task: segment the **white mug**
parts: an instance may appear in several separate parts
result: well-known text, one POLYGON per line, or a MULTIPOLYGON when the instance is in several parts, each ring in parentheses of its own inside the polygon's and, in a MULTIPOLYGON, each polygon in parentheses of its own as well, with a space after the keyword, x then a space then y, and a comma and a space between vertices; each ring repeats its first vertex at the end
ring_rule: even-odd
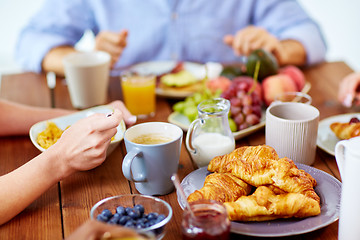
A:
POLYGON ((111 57, 108 53, 100 51, 96 51, 92 52, 77 52, 69 54, 63 59, 65 75, 73 107, 80 109, 88 108, 106 103, 109 81, 110 61, 111 57))
POLYGON ((160 122, 148 122, 135 125, 126 130, 124 137, 125 144, 127 152, 122 164, 122 170, 125 177, 129 180, 134 182, 136 188, 141 194, 152 195, 164 195, 169 193, 173 190, 174 186, 171 180, 172 175, 177 172, 180 156, 183 133, 182 129, 177 126, 170 123, 160 122))
POLYGON ((317 108, 308 104, 293 102, 282 102, 284 103, 271 104, 266 111, 266 120, 265 131, 266 145, 273 147, 281 158, 286 157, 291 159, 295 162, 310 165, 314 164, 315 158, 317 134, 319 118, 319 112, 317 108))
POLYGON ((359 176, 360 164, 360 136, 349 140, 344 140, 337 143, 335 147, 335 156, 336 160, 342 180, 342 188, 340 208, 339 229, 338 240, 356 240, 360 239, 360 228, 359 224, 360 220, 360 206, 359 202, 360 196, 360 180, 359 176))

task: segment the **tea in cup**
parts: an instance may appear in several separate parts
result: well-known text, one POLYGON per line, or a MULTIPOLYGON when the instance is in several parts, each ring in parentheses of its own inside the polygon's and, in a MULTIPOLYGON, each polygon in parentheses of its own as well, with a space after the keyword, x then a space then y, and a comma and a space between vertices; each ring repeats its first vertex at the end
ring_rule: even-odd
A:
POLYGON ((64 57, 63 61, 66 80, 68 86, 71 102, 74 108, 83 109, 103 104, 107 102, 107 96, 109 81, 110 61, 111 57, 108 53, 100 51, 96 51, 92 52, 78 52, 72 53, 64 57))
POLYGON ((169 123, 159 122, 148 122, 132 126, 125 131, 124 138, 127 154, 123 160, 122 169, 124 176, 129 180, 135 182, 135 187, 141 194, 152 195, 163 195, 171 192, 174 188, 171 178, 172 175, 177 172, 180 155, 183 132, 182 129, 175 125, 169 123))
POLYGON ((156 77, 153 75, 139 75, 135 73, 124 73, 121 77, 121 83, 124 101, 126 106, 131 113, 141 118, 145 118, 148 116, 152 116, 155 114, 156 98, 155 90, 156 84, 156 77))
POLYGON ((315 107, 308 104, 293 102, 284 102, 271 105, 267 108, 266 115, 265 135, 266 141, 266 145, 273 147, 281 158, 286 157, 290 158, 295 162, 311 165, 314 163, 315 159, 317 135, 319 116, 319 111, 315 107))

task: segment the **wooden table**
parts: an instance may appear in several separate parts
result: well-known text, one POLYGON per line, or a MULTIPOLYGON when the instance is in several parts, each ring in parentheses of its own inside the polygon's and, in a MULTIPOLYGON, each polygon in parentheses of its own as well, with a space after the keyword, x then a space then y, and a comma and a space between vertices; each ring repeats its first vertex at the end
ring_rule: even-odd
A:
MULTIPOLYGON (((122 160, 126 152, 122 142, 101 166, 89 171, 76 173, 58 184, 54 186, 12 220, 0 227, 0 239, 61 239, 67 237, 78 227, 88 219, 91 207, 98 201, 109 196, 132 193, 137 193, 133 184, 128 182, 123 175, 121 168, 122 160)), ((305 69, 306 78, 312 85, 309 93, 313 98, 313 105, 320 109, 320 119, 335 115, 353 111, 355 109, 346 109, 339 104, 336 98, 339 80, 352 71, 344 62, 325 63, 305 69)), ((24 73, 3 76, 0 92, 0 97, 17 102, 33 105, 47 107, 51 107, 50 92, 46 84, 45 74, 24 73)), ((4 174, 22 165, 40 153, 33 145, 27 135, 18 137, 6 137, 0 138, 0 175, 4 174)), ((164 239, 181 239, 180 227, 182 211, 177 202, 176 192, 159 197, 170 203, 174 212, 173 217, 169 224, 168 231, 164 239)), ((326 172, 340 179, 339 171, 334 157, 317 148, 316 160, 313 166, 326 172)), ((294 236, 286 237, 283 239, 325 239, 330 240, 337 239, 338 229, 338 221, 328 226, 310 233, 294 236)), ((63 79, 57 79, 57 84, 55 90, 55 103, 56 107, 72 109, 68 91, 63 79)), ((167 118, 172 111, 171 106, 175 101, 162 98, 158 98, 156 116, 145 121, 167 121, 167 118)), ((183 143, 178 173, 181 180, 195 169, 183 143)), ((265 144, 264 128, 247 137, 237 141, 237 146, 265 144)), ((122 99, 119 79, 112 78, 109 90, 109 100, 122 99)), ((231 239, 259 239, 257 238, 232 234, 231 239)))

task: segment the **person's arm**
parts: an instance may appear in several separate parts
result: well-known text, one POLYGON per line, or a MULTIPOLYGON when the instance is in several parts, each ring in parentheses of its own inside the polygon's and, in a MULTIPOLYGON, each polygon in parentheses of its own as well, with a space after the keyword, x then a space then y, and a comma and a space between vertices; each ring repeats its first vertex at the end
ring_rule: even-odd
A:
POLYGON ((46 54, 42 62, 42 71, 47 72, 54 72, 56 75, 61 76, 65 76, 64 71, 63 58, 67 55, 71 53, 76 52, 75 48, 71 46, 60 46, 52 49, 46 54))
MULTIPOLYGON (((236 40, 232 46, 235 52, 239 49, 239 45, 246 49, 251 49, 263 47, 268 49, 272 49, 273 54, 277 57, 280 65, 292 64, 301 66, 305 64, 308 65, 315 64, 324 61, 326 52, 326 45, 322 34, 316 22, 311 19, 297 1, 266 0, 268 1, 255 1, 252 6, 250 26, 244 29, 239 29, 238 33, 231 33, 236 40), (254 44, 251 47, 249 43, 254 44), (240 39, 244 41, 242 43, 240 39)), ((229 44, 229 36, 225 36, 224 42, 229 44)))
POLYGON ((46 108, 30 106, 12 102, 0 99, 0 136, 17 135, 25 135, 29 133, 29 130, 32 125, 40 121, 57 117, 75 112, 71 110, 46 108))
POLYGON ((262 28, 253 26, 250 26, 246 28, 237 32, 234 36, 228 35, 224 37, 224 42, 233 48, 236 55, 243 55, 247 56, 253 51, 261 48, 267 51, 272 53, 277 59, 279 66, 288 65, 298 65, 300 66, 306 64, 306 54, 305 49, 301 43, 295 40, 284 40, 280 41, 266 30, 262 28))
POLYGON ((22 166, 7 174, 0 177, 0 225, 8 221, 19 213, 57 182, 78 171, 85 171, 96 167, 102 163, 106 157, 106 151, 110 143, 111 139, 116 133, 116 129, 122 118, 122 113, 116 109, 113 115, 107 117, 103 114, 95 114, 87 118, 80 120, 67 129, 56 143, 48 149, 22 166))
POLYGON ((124 227, 117 225, 113 225, 104 223, 94 220, 89 220, 84 223, 74 231, 71 235, 66 238, 66 240, 74 240, 107 239, 128 239, 145 240, 145 238, 140 235, 133 229, 124 227))
POLYGON ((338 99, 343 105, 347 107, 351 107, 353 105, 360 105, 360 72, 355 72, 357 73, 352 73, 348 75, 342 79, 339 85, 338 99))

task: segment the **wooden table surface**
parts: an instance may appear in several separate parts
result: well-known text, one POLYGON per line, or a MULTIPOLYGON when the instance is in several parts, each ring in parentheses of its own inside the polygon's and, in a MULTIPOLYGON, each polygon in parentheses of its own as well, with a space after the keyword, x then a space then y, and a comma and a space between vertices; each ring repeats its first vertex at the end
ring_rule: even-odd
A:
MULTIPOLYGON (((137 192, 133 184, 127 181, 123 175, 121 169, 122 159, 126 153, 123 141, 101 166, 89 171, 76 173, 54 186, 12 220, 0 227, 0 239, 61 239, 67 237, 78 227, 88 219, 91 207, 100 200, 110 196, 137 192)), ((313 105, 320 110, 320 119, 335 115, 354 111, 356 109, 346 109, 339 104, 336 98, 340 79, 352 71, 344 62, 330 62, 304 69, 307 81, 311 82, 311 89, 309 93, 313 99, 313 105)), ((17 102, 31 105, 47 107, 51 106, 50 94, 44 74, 22 73, 23 74, 6 75, 2 77, 0 92, 0 97, 17 102)), ((37 155, 39 151, 32 144, 28 135, 17 137, 6 137, 0 138, 0 174, 2 175, 22 165, 37 155)), ((181 239, 181 232, 180 227, 182 212, 177 200, 175 191, 167 195, 159 197, 172 205, 174 214, 169 224, 169 228, 164 239, 181 239)), ((294 236, 285 237, 282 239, 322 239, 333 240, 338 238, 338 220, 328 226, 312 232, 294 236)), ((326 172, 340 180, 340 177, 335 158, 318 148, 316 155, 316 160, 313 166, 326 172)), ((72 109, 68 91, 63 79, 58 78, 55 90, 55 107, 72 109)), ((157 108, 155 116, 145 121, 161 121, 166 122, 169 115, 172 111, 171 106, 175 101, 163 98, 157 98, 157 108)), ((195 169, 183 143, 178 173, 181 180, 195 169)), ((264 128, 246 137, 236 141, 237 146, 265 144, 264 128)), ((118 78, 111 78, 109 92, 109 101, 122 99, 120 84, 118 78)), ((232 234, 230 239, 261 239, 254 237, 232 234)))

